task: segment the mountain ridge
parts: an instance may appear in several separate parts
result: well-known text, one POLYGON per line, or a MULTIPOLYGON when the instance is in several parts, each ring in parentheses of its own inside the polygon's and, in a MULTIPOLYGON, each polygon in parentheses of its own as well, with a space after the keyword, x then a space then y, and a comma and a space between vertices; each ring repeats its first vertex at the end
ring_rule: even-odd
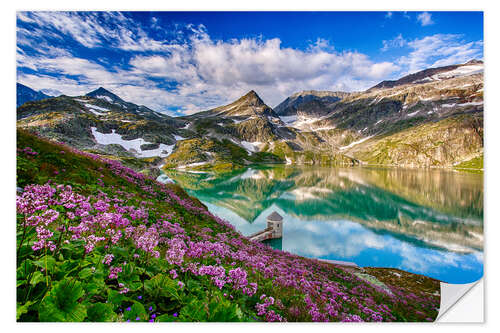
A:
POLYGON ((48 95, 40 91, 37 91, 27 86, 20 83, 16 83, 16 106, 18 107, 29 101, 35 101, 53 97, 53 96, 48 95))
POLYGON ((383 81, 367 90, 368 91, 376 89, 391 88, 401 85, 413 83, 422 83, 426 80, 432 80, 431 77, 443 73, 457 69, 461 67, 474 66, 478 66, 482 67, 483 61, 472 59, 465 63, 461 64, 452 65, 425 69, 421 71, 407 75, 397 80, 387 80, 383 81))
POLYGON ((341 165, 374 164, 420 167, 453 167, 470 157, 481 159, 483 143, 483 62, 471 61, 467 63, 425 70, 386 84, 382 81, 379 88, 354 93, 319 91, 301 91, 290 96, 273 110, 252 90, 229 104, 187 116, 173 117, 125 101, 113 93, 101 87, 80 97, 63 96, 49 99, 43 104, 34 103, 18 108, 18 126, 40 131, 61 141, 81 143, 80 148, 97 149, 108 153, 117 149, 128 155, 140 158, 154 154, 170 167, 184 166, 211 169, 220 162, 233 169, 252 163, 265 162, 295 164, 341 165), (194 144, 212 148, 192 155, 186 153, 194 144), (140 144, 132 140, 142 140, 140 144), (144 149, 151 149, 147 154, 144 149))

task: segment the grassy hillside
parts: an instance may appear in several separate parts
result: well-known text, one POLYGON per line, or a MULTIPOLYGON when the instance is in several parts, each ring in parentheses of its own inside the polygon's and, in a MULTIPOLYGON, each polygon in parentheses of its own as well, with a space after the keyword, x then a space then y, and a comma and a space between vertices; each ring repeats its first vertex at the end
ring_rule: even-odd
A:
POLYGON ((219 140, 210 138, 206 139, 195 138, 193 139, 179 141, 175 147, 175 151, 166 158, 164 168, 166 169, 184 167, 195 170, 209 170, 217 172, 227 172, 232 170, 241 168, 249 164, 256 163, 278 163, 284 161, 278 157, 270 153, 262 152, 251 154, 244 149, 232 142, 226 139, 219 140))
POLYGON ((484 167, 484 157, 482 153, 481 155, 455 165, 456 170, 457 169, 469 169, 482 170, 484 167))
POLYGON ((391 134, 376 138, 354 147, 349 153, 353 156, 369 164, 417 167, 430 167, 434 166, 445 167, 450 167, 458 161, 463 160, 464 156, 476 155, 483 150, 483 140, 482 115, 457 115, 439 121, 422 124, 391 134))
MULTIPOLYGON (((17 321, 121 321, 126 322, 191 321, 431 321, 436 317, 439 305, 439 281, 408 273, 404 281, 395 282, 394 278, 381 281, 368 273, 297 256, 248 241, 233 229, 230 224, 212 215, 198 200, 189 197, 179 186, 161 184, 118 163, 41 139, 23 131, 17 131, 17 185, 23 189, 17 197, 17 321), (419 288, 418 280, 425 280, 425 288, 419 288)), ((376 277, 384 277, 384 270, 379 270, 376 277)))

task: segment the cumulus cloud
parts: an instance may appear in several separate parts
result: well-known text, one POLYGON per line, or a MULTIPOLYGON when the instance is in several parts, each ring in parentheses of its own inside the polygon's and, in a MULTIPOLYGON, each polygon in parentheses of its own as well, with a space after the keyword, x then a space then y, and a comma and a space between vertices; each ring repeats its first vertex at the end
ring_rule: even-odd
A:
POLYGON ((422 26, 426 26, 434 24, 434 23, 432 20, 432 14, 431 14, 427 12, 423 12, 417 16, 417 21, 419 21, 420 22, 422 26))
POLYGON ((236 39, 225 42, 212 40, 206 32, 200 32, 191 38, 190 43, 171 50, 168 54, 136 57, 130 61, 135 73, 174 80, 179 83, 178 92, 181 96, 198 95, 204 92, 219 96, 225 96, 226 102, 238 97, 249 90, 254 89, 270 104, 274 106, 289 95, 301 89, 327 89, 358 90, 363 89, 400 68, 389 62, 374 63, 366 55, 354 52, 339 53, 331 50, 324 41, 320 41, 305 51, 281 46, 281 40, 277 38, 265 40, 257 39, 236 39))

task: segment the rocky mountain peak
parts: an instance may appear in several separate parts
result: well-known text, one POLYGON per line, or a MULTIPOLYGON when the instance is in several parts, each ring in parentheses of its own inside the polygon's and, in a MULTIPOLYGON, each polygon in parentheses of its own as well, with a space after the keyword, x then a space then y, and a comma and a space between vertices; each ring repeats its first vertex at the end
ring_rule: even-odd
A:
POLYGON ((250 105, 256 106, 261 105, 265 105, 264 101, 258 95, 254 90, 250 90, 249 92, 236 101, 236 102, 240 101, 248 103, 250 105))
POLYGON ((246 94, 235 101, 227 105, 216 108, 210 111, 213 113, 219 114, 227 116, 241 116, 264 115, 274 115, 272 109, 268 106, 263 101, 253 89, 246 94))
POLYGON ((483 64, 483 61, 482 60, 472 59, 465 63, 466 65, 469 64, 483 64))
POLYGON ((99 88, 86 94, 86 96, 103 99, 109 102, 124 102, 120 97, 106 89, 102 87, 99 87, 99 88))

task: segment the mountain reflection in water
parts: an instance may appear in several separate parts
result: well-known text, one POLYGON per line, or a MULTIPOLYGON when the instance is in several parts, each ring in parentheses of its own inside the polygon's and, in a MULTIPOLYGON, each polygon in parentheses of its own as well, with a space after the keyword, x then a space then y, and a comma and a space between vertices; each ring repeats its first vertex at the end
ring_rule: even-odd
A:
POLYGON ((284 217, 284 238, 269 243, 273 247, 308 257, 356 262, 360 266, 393 267, 428 276, 450 283, 468 283, 479 279, 483 273, 483 175, 440 170, 419 170, 392 168, 333 168, 275 166, 252 168, 221 175, 168 171, 166 175, 204 203, 211 212, 229 221, 245 236, 265 228, 266 218, 274 209, 284 217))

